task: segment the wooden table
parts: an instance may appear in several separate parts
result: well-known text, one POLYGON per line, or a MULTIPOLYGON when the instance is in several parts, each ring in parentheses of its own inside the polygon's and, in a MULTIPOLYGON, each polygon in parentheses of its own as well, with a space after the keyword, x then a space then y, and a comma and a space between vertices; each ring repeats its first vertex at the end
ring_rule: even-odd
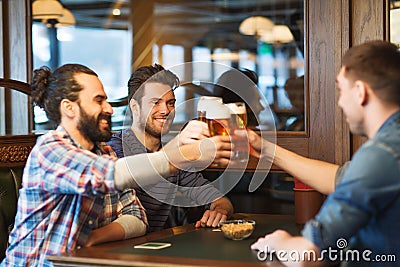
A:
POLYGON ((239 241, 233 241, 225 238, 222 232, 211 231, 213 229, 205 228, 195 229, 193 224, 173 228, 151 233, 144 236, 122 241, 108 243, 92 247, 88 247, 73 251, 67 254, 49 256, 48 259, 53 262, 54 266, 224 266, 237 267, 256 266, 281 265, 275 259, 273 262, 267 261, 260 261, 257 257, 257 252, 250 249, 250 245, 260 237, 277 229, 284 229, 293 234, 299 234, 301 227, 295 223, 293 216, 286 215, 244 214, 238 213, 233 217, 240 218, 254 219, 257 223, 253 233, 249 238, 239 241), (172 243, 171 247, 158 250, 151 250, 135 249, 133 245, 144 243, 151 241, 167 242, 172 243))

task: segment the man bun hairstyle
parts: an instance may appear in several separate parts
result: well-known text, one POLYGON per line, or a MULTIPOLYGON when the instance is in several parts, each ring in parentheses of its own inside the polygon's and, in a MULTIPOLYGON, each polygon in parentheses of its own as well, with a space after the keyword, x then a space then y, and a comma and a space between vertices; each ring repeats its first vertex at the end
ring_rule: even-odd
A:
POLYGON ((44 66, 40 68, 33 71, 33 76, 31 85, 32 91, 32 98, 33 102, 37 104, 39 107, 44 109, 44 99, 47 97, 46 92, 48 85, 48 81, 50 74, 51 76, 51 72, 50 68, 44 66))
POLYGON ((49 67, 44 66, 33 71, 33 75, 31 84, 32 92, 32 98, 34 103, 45 110, 46 114, 49 119, 57 124, 61 122, 60 104, 63 99, 67 99, 74 102, 79 101, 79 92, 83 89, 81 85, 76 82, 74 75, 81 73, 97 76, 95 72, 87 67, 79 64, 65 64, 57 69, 52 73, 49 67))

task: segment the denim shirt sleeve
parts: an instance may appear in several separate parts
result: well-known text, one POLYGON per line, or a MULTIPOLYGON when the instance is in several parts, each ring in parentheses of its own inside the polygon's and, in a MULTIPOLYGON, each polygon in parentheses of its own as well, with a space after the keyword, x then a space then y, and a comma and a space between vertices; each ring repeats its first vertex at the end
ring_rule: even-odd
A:
POLYGON ((345 162, 342 166, 341 165, 338 169, 335 176, 335 187, 337 187, 339 185, 343 178, 344 174, 348 168, 350 164, 351 161, 349 161, 345 162))
POLYGON ((398 175, 399 170, 396 155, 390 148, 381 143, 377 143, 370 140, 355 154, 350 164, 346 165, 343 177, 332 194, 328 197, 317 216, 306 224, 302 232, 303 236, 311 241, 322 250, 327 248, 336 246, 336 241, 340 238, 344 238, 348 239, 356 235, 359 230, 367 225, 370 219, 386 208, 397 196, 399 190, 398 175))

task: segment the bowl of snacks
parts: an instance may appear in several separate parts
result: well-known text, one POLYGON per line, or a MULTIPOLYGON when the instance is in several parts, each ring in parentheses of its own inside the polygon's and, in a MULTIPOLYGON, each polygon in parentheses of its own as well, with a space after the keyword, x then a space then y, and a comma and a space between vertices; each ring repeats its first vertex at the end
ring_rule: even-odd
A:
POLYGON ((246 238, 250 236, 254 230, 256 224, 254 220, 226 220, 228 221, 220 222, 219 225, 221 229, 221 230, 226 238, 233 240, 241 240, 246 238))

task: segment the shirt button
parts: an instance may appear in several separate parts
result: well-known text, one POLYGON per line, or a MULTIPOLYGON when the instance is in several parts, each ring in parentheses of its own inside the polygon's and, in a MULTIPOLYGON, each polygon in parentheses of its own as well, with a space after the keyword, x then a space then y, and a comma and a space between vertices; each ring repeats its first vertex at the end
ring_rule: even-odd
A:
POLYGON ((92 225, 93 223, 92 219, 91 221, 90 219, 88 222, 89 225, 92 225))

